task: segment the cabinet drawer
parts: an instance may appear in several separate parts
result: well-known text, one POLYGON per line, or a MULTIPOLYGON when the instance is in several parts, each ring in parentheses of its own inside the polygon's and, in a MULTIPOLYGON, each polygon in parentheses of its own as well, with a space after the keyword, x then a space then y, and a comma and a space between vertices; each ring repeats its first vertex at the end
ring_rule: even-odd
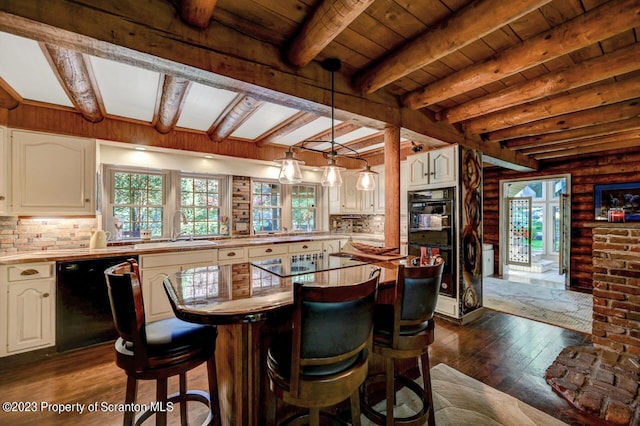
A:
POLYGON ((246 259, 246 247, 235 247, 237 248, 218 249, 218 261, 242 261, 246 259))
POLYGON ((214 264, 217 259, 217 250, 196 250, 176 252, 166 253, 160 254, 144 255, 140 257, 140 267, 145 268, 158 267, 176 265, 181 265, 195 263, 209 263, 214 264))
POLYGON ((13 265, 8 267, 8 281, 20 281, 38 279, 53 277, 53 263, 38 263, 40 264, 35 264, 13 265))
POLYGON ((322 241, 309 241, 309 242, 289 244, 289 253, 295 255, 295 254, 311 252, 322 252, 322 241))
POLYGON ((248 254, 249 258, 259 257, 266 256, 275 256, 289 253, 288 252, 288 248, 286 244, 276 244, 278 245, 273 245, 254 247, 248 247, 248 254))

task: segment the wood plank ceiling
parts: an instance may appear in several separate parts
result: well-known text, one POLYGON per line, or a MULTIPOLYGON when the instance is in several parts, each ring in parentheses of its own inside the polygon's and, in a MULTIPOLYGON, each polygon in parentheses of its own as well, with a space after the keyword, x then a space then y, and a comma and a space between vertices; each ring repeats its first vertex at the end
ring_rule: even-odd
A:
POLYGON ((25 105, 73 110, 91 124, 105 119, 134 122, 153 127, 160 134, 181 131, 207 135, 212 144, 250 143, 257 151, 272 146, 298 146, 305 140, 330 140, 328 73, 319 66, 327 58, 339 58, 343 64, 336 78, 336 141, 372 159, 383 150, 385 126, 400 126, 406 156, 412 146, 457 143, 480 149, 497 164, 509 163, 528 168, 543 168, 545 163, 615 151, 640 149, 640 0, 199 0, 98 2, 93 0, 65 0, 53 7, 50 2, 26 0, 0 5, 0 57, 0 109, 15 110, 25 105), (68 98, 68 104, 24 95, 22 87, 34 87, 10 58, 11 33, 35 40, 68 98), (152 81, 145 95, 152 108, 151 117, 136 115, 144 102, 118 100, 117 81, 125 79, 137 88, 152 81), (112 49, 111 44, 157 56, 156 62, 131 51, 112 49), (135 81, 136 73, 116 65, 131 64, 142 73, 135 81), (119 102, 130 108, 119 110, 109 105, 119 102), (111 70, 116 83, 106 83, 111 70), (96 22, 91 26, 73 22, 77 21, 96 22), (144 72, 155 72, 155 81, 144 72))

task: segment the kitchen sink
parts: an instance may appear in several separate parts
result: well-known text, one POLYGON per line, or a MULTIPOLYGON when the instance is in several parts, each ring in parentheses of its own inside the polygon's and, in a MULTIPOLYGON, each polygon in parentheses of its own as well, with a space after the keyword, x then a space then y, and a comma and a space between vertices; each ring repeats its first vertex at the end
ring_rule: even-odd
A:
POLYGON ((176 241, 168 241, 148 243, 143 243, 135 244, 134 247, 135 250, 147 249, 170 248, 196 247, 211 246, 219 244, 215 241, 207 240, 178 240, 176 241))

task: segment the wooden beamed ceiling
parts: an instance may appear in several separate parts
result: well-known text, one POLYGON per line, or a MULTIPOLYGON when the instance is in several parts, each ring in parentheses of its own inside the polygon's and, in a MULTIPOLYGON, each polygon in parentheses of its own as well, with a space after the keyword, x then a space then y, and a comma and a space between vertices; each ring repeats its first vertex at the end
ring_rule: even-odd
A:
MULTIPOLYGON (((404 153, 410 141, 431 146, 451 142, 482 150, 487 157, 525 169, 539 169, 547 162, 617 150, 640 149, 640 0, 426 0, 418 2, 400 0, 172 0, 169 6, 161 0, 150 0, 142 4, 128 0, 117 6, 86 0, 62 0, 53 5, 34 0, 0 4, 0 30, 38 40, 77 112, 87 121, 97 124, 106 117, 118 121, 107 113, 86 55, 94 55, 162 73, 153 121, 149 123, 161 135, 185 131, 177 126, 190 87, 195 83, 235 92, 236 96, 204 133, 212 143, 238 143, 232 134, 268 101, 300 110, 248 142, 260 153, 322 116, 329 116, 332 97, 340 124, 292 143, 298 147, 306 140, 326 140, 343 136, 365 126, 377 132, 352 139, 336 150, 341 155, 383 143, 385 127, 398 126, 406 139, 404 153), (335 96, 330 93, 330 74, 320 64, 327 58, 340 58, 343 67, 335 74, 335 96)), ((35 103, 22 98, 10 85, 0 79, 0 108, 11 110, 35 103)), ((362 154, 379 158, 379 149, 362 154)))

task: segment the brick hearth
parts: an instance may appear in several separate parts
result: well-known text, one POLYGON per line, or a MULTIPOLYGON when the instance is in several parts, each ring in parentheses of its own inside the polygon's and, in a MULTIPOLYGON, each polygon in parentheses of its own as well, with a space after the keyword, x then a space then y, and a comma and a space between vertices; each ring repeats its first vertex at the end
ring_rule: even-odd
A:
POLYGON ((592 252, 593 262, 593 304, 592 347, 566 347, 546 372, 545 378, 552 388, 579 410, 613 425, 640 425, 640 413, 638 389, 640 367, 640 223, 597 223, 591 225, 593 238, 592 252))

